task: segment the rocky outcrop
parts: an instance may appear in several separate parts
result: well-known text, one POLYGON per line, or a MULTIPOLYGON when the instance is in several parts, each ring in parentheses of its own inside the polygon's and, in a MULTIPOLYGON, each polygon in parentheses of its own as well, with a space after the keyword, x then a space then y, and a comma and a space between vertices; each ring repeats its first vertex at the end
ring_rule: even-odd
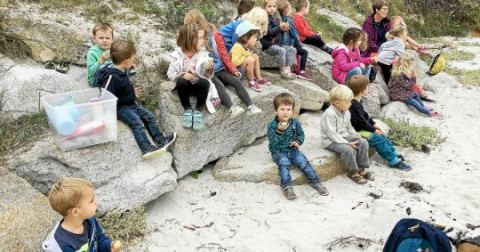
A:
POLYGON ((137 146, 130 129, 122 124, 118 124, 118 141, 65 152, 60 151, 55 145, 51 136, 46 137, 29 149, 22 149, 11 154, 7 164, 9 169, 19 176, 24 178, 34 187, 45 194, 56 180, 62 177, 79 177, 84 178, 92 182, 96 189, 95 191, 99 201, 99 212, 103 213, 115 210, 127 210, 136 205, 144 204, 155 199, 164 193, 172 191, 176 185, 177 176, 171 166, 173 157, 168 153, 149 161, 143 161, 141 153, 137 146))
MULTIPOLYGON (((248 90, 253 102, 264 112, 256 115, 247 115, 247 112, 233 118, 227 109, 222 104, 221 109, 214 114, 208 114, 204 109, 204 119, 205 129, 201 131, 195 131, 192 129, 186 129, 181 126, 183 111, 177 94, 171 92, 175 84, 172 82, 165 82, 161 84, 160 99, 160 109, 162 112, 160 115, 160 123, 164 129, 170 132, 174 130, 177 132, 177 139, 174 144, 172 150, 175 168, 180 179, 192 171, 200 170, 205 165, 210 162, 226 156, 230 155, 240 148, 251 144, 256 139, 266 135, 266 128, 269 121, 275 117, 272 101, 275 96, 282 92, 291 92, 281 87, 275 85, 267 86, 263 86, 263 91, 258 93, 248 88, 248 90)), ((234 104, 240 104, 239 97, 227 88, 234 104)), ((300 106, 297 106, 296 111, 297 115, 300 106)), ((301 103, 297 98, 296 100, 297 105, 301 103)), ((245 108, 244 104, 240 105, 245 108)))
POLYGON ((320 8, 322 9, 318 9, 317 13, 327 16, 332 22, 341 27, 345 30, 352 27, 361 29, 361 27, 358 23, 351 19, 336 12, 330 11, 331 10, 320 8))

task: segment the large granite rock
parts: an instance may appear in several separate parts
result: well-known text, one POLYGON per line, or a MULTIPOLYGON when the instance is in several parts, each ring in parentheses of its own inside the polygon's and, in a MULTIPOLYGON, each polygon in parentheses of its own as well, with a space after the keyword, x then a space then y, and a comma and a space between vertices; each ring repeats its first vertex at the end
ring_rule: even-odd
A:
MULTIPOLYGON (((174 166, 177 172, 179 179, 193 171, 200 170, 205 164, 231 154, 240 148, 249 145, 256 139, 266 135, 266 129, 268 122, 274 118, 273 98, 278 94, 284 92, 292 93, 281 87, 275 85, 267 86, 263 86, 263 91, 258 93, 250 89, 247 90, 252 99, 253 103, 263 110, 263 113, 249 116, 246 112, 236 117, 232 118, 228 110, 222 104, 221 109, 214 114, 208 114, 204 108, 204 119, 205 129, 201 131, 195 131, 192 129, 186 129, 181 126, 183 112, 177 93, 171 92, 175 84, 172 82, 165 82, 161 84, 160 101, 161 118, 160 123, 165 130, 177 132, 177 139, 174 144, 172 150, 174 161, 174 166)), ((230 96, 235 104, 240 104, 238 96, 229 91, 230 96)), ((298 115, 301 101, 296 99, 297 106, 295 111, 298 115)), ((245 108, 245 105, 241 102, 241 106, 245 108)), ((228 86, 226 90, 231 90, 228 86)))
POLYGON ((355 21, 351 19, 336 12, 331 11, 327 9, 326 9, 321 8, 317 10, 317 13, 327 16, 331 21, 341 27, 345 30, 352 27, 361 29, 361 26, 355 21))
POLYGON ((115 210, 126 210, 136 205, 143 204, 155 199, 164 193, 172 191, 176 185, 177 176, 171 166, 173 157, 168 153, 149 161, 143 161, 141 153, 137 146, 130 129, 119 122, 118 129, 118 141, 65 152, 60 151, 53 141, 52 136, 47 136, 29 149, 22 149, 11 154, 7 166, 11 171, 27 180, 34 187, 45 194, 56 180, 62 177, 79 177, 87 179, 95 186, 99 204, 99 212, 103 213, 115 210))
MULTIPOLYGON (((268 147, 268 138, 261 138, 248 147, 242 148, 230 156, 219 160, 214 167, 214 176, 217 180, 230 182, 235 181, 258 182, 265 181, 269 183, 279 184, 278 166, 272 160, 268 147)), ((305 143, 299 148, 306 156, 314 169, 323 181, 330 179, 346 172, 346 170, 337 155, 320 147, 321 138, 320 129, 320 120, 322 113, 318 112, 310 112, 302 114, 299 118, 306 136, 305 143)), ((295 184, 304 184, 308 183, 307 179, 299 169, 295 168, 291 170, 292 182, 295 184)))

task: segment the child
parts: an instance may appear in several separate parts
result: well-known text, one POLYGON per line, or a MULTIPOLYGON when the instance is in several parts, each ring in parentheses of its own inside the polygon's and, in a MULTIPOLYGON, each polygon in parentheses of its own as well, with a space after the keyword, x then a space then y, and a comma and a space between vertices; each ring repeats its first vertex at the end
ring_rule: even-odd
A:
POLYGON ((362 44, 363 40, 364 33, 360 29, 356 28, 348 28, 343 35, 343 43, 336 48, 335 49, 332 54, 333 61, 332 66, 332 76, 338 83, 345 84, 352 76, 357 75, 363 75, 369 77, 371 69, 371 64, 376 61, 376 57, 362 58, 360 55, 360 45, 362 44))
MULTIPOLYGON (((407 36, 406 44, 406 48, 412 48, 412 49, 417 51, 421 56, 426 55, 428 55, 428 51, 427 47, 421 45, 414 40, 409 36, 407 36)), ((392 27, 399 25, 401 25, 406 26, 406 25, 402 17, 400 16, 394 16, 390 17, 390 22, 392 27)))
POLYGON ((315 46, 328 53, 328 54, 332 54, 333 50, 332 48, 328 47, 322 39, 320 32, 316 33, 312 31, 311 27, 310 27, 305 19, 309 12, 310 4, 309 0, 298 0, 295 6, 297 13, 293 17, 296 29, 298 31, 299 37, 301 42, 315 46))
POLYGON ((251 0, 240 0, 237 7, 237 16, 235 19, 235 20, 239 20, 243 15, 247 13, 255 7, 255 1, 251 0))
POLYGON ((186 128, 192 128, 195 130, 200 130, 204 128, 202 110, 206 102, 208 96, 210 85, 209 79, 213 76, 213 59, 209 59, 208 53, 205 49, 205 30, 196 24, 186 24, 181 27, 177 41, 178 48, 171 54, 174 59, 170 62, 169 68, 167 72, 168 78, 172 81, 176 82, 176 87, 184 112, 183 117, 182 126, 186 128), (197 100, 193 109, 189 99, 191 95, 195 96, 197 100))
POLYGON ((366 111, 365 111, 361 102, 361 98, 368 93, 369 79, 362 75, 354 75, 348 82, 348 86, 352 91, 354 95, 354 98, 350 107, 349 110, 351 114, 351 124, 361 136, 367 139, 369 146, 375 148, 379 155, 388 162, 391 167, 406 171, 411 170, 411 166, 404 162, 404 157, 398 153, 393 145, 388 138, 386 138, 380 127, 371 119, 366 111))
POLYGON ((94 194, 94 187, 90 182, 84 179, 76 178, 62 178, 55 183, 50 190, 48 196, 51 208, 63 216, 62 220, 60 220, 44 241, 42 245, 43 251, 53 252, 72 251, 90 251, 107 252, 111 251, 116 252, 120 250, 104 232, 101 226, 95 217, 94 217, 98 204, 94 194))
POLYGON ((249 95, 244 86, 239 79, 242 75, 232 63, 225 46, 225 42, 221 34, 217 32, 213 24, 208 22, 200 11, 193 9, 187 13, 184 19, 184 24, 193 23, 199 24, 203 29, 207 30, 208 43, 207 46, 209 52, 209 56, 214 59, 214 67, 213 65, 214 75, 211 81, 214 83, 220 97, 221 102, 228 108, 232 116, 234 117, 244 112, 242 107, 234 105, 226 91, 225 85, 229 85, 233 86, 241 100, 247 105, 248 113, 249 115, 261 113, 262 112, 258 107, 253 104, 249 95))
POLYGON ((289 31, 290 27, 287 22, 282 22, 278 16, 278 12, 276 6, 276 0, 264 0, 262 7, 267 11, 268 17, 268 27, 267 34, 261 38, 262 50, 268 54, 273 55, 279 55, 278 58, 280 67, 281 77, 288 79, 296 79, 297 75, 292 73, 291 72, 291 66, 296 64, 296 49, 293 47, 288 45, 284 45, 283 37, 284 33, 289 31))
POLYGON ((140 105, 136 103, 136 97, 140 94, 141 90, 132 86, 126 71, 132 67, 136 59, 136 50, 133 43, 122 40, 117 40, 111 45, 110 53, 114 67, 100 69, 98 73, 101 85, 104 87, 118 98, 117 105, 117 118, 131 128, 135 139, 141 151, 144 160, 149 160, 165 152, 167 147, 176 139, 176 132, 165 137, 157 126, 154 115, 149 111, 140 105), (151 144, 145 132, 145 128, 149 132, 155 144, 151 144))
POLYGON ((296 49, 297 53, 297 67, 292 68, 292 72, 299 77, 307 80, 312 81, 311 77, 306 73, 306 67, 308 55, 308 51, 302 48, 302 44, 299 39, 298 33, 296 29, 293 21, 291 17, 292 12, 292 8, 290 3, 286 0, 277 1, 277 9, 281 16, 282 21, 289 23, 290 29, 284 35, 284 44, 287 45, 292 46, 296 49))
POLYGON ((322 136, 321 147, 341 155, 340 156, 342 161, 348 171, 347 176, 356 183, 361 184, 367 183, 367 180, 373 181, 375 176, 371 173, 364 170, 369 167, 368 143, 365 139, 361 138, 352 126, 350 120, 351 116, 349 110, 353 96, 352 92, 346 85, 338 85, 330 91, 330 107, 326 109, 321 119, 321 134, 322 136))
POLYGON ((232 62, 238 69, 242 74, 242 76, 246 76, 247 80, 246 85, 259 93, 262 90, 260 84, 270 85, 269 81, 261 77, 259 57, 253 51, 254 48, 257 41, 257 37, 259 33, 259 27, 256 27, 248 21, 243 21, 237 28, 236 32, 238 37, 238 40, 232 48, 230 54, 232 62), (255 77, 257 81, 253 78, 255 77))
POLYGON ((97 23, 93 29, 93 42, 96 44, 89 48, 87 55, 87 65, 88 75, 87 80, 89 85, 92 86, 95 75, 98 69, 108 65, 112 64, 109 51, 111 45, 113 41, 113 31, 112 27, 108 24, 104 23, 97 23))
POLYGON ((378 59, 378 63, 382 71, 384 78, 386 84, 388 84, 391 76, 392 63, 397 57, 402 56, 405 52, 405 43, 407 39, 408 32, 406 26, 401 25, 397 25, 392 28, 387 34, 388 41, 383 43, 380 47, 377 59, 378 59))
POLYGON ((267 131, 269 142, 269 150, 273 159, 278 166, 281 186, 287 199, 294 199, 296 196, 292 187, 291 178, 289 170, 293 163, 300 169, 301 169, 309 181, 310 185, 323 196, 329 195, 328 190, 322 185, 318 176, 302 152, 298 150, 301 144, 303 144, 305 137, 302 127, 298 119, 292 117, 293 111, 295 104, 294 98, 289 93, 282 93, 274 97, 273 104, 277 115, 275 119, 269 123, 267 131))
POLYGON ((413 90, 413 88, 416 82, 415 65, 415 59, 410 54, 405 54, 399 58, 393 70, 392 77, 388 84, 390 96, 390 99, 394 101, 403 101, 408 105, 412 106, 420 112, 434 118, 441 118, 442 115, 438 112, 433 112, 433 108, 428 106, 424 105, 420 99, 419 94, 413 90))

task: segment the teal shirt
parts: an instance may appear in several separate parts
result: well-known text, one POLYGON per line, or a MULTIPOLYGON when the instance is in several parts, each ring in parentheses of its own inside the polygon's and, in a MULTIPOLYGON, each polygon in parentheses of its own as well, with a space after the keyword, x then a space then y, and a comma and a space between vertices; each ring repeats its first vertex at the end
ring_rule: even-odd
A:
MULTIPOLYGON (((93 82, 95 74, 100 67, 100 65, 98 61, 107 50, 105 50, 101 49, 98 45, 93 45, 89 50, 87 54, 87 66, 88 76, 87 80, 89 85, 91 86, 93 82)), ((106 60, 105 61, 103 65, 105 66, 106 65, 113 64, 111 60, 111 58, 110 58, 106 60)))
POLYGON ((291 142, 297 140, 299 143, 299 145, 303 144, 305 137, 301 124, 297 118, 291 118, 289 122, 289 126, 280 134, 276 132, 279 122, 276 117, 275 120, 271 121, 268 126, 267 130, 267 134, 269 142, 269 149, 272 154, 279 152, 289 152, 295 149, 290 147, 291 142))

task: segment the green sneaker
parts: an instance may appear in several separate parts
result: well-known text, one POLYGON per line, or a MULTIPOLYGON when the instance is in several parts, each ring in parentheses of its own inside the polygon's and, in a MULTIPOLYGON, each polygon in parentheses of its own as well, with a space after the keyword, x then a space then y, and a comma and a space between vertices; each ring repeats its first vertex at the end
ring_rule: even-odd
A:
POLYGON ((202 130, 204 127, 203 120, 203 116, 202 112, 199 111, 195 111, 193 117, 193 129, 196 130, 202 130))
POLYGON ((61 61, 55 68, 56 71, 62 73, 66 74, 68 72, 70 63, 71 62, 61 61))
POLYGON ((193 122, 193 113, 192 109, 189 109, 185 111, 183 115, 182 126, 185 128, 192 128, 193 122))

